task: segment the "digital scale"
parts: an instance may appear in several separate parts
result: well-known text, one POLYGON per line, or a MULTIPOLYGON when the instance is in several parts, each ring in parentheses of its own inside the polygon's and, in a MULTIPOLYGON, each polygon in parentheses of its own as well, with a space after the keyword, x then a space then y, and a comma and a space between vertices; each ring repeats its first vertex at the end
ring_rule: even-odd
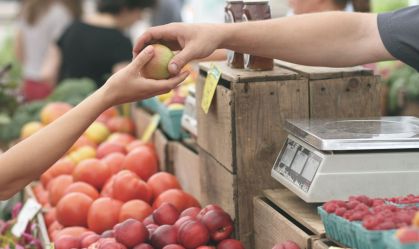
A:
POLYGON ((382 117, 373 119, 339 120, 289 120, 285 122, 284 128, 289 134, 287 139, 273 166, 271 173, 273 177, 308 203, 316 203, 329 201, 333 199, 345 200, 352 195, 366 195, 370 197, 391 197, 412 194, 419 194, 419 119, 415 117, 382 117))

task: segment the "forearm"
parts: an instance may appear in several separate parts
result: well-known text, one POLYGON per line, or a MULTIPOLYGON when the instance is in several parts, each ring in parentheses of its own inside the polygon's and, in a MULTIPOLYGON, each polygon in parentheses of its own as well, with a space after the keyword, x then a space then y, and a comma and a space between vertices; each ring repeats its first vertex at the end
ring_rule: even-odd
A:
POLYGON ((102 88, 89 97, 77 106, 55 121, 30 137, 11 148, 5 153, 0 156, 0 199, 7 198, 38 177, 62 156, 74 143, 93 121, 109 106, 104 88, 102 88))
POLYGON ((393 59, 387 51, 381 41, 377 25, 377 16, 373 14, 347 13, 341 12, 323 13, 303 15, 258 22, 254 22, 220 26, 223 30, 219 32, 223 35, 221 47, 241 52, 279 59, 301 64, 317 66, 347 66, 358 65, 379 60, 393 59))

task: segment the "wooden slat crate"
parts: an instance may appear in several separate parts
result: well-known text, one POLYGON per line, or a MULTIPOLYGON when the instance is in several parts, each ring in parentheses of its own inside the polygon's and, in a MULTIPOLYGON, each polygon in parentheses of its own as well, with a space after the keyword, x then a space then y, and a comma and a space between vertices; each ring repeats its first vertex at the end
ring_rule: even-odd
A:
MULTIPOLYGON (((252 248, 253 220, 253 197, 262 194, 261 189, 281 187, 279 183, 272 179, 270 175, 270 169, 281 146, 286 137, 286 133, 282 129, 282 123, 289 118, 308 118, 309 111, 308 104, 308 81, 299 77, 297 73, 277 67, 273 71, 265 72, 250 72, 229 68, 223 63, 217 63, 223 73, 208 114, 204 113, 200 107, 197 111, 198 121, 198 144, 200 148, 201 172, 202 196, 204 203, 218 203, 235 216, 238 225, 236 231, 237 235, 247 248, 252 248)), ((197 106, 200 106, 206 73, 210 67, 210 63, 204 63, 200 65, 201 71, 200 81, 197 85, 197 106)))
POLYGON ((381 116, 381 104, 382 100, 380 78, 373 75, 373 71, 362 67, 338 68, 314 67, 304 66, 281 61, 276 61, 277 65, 287 68, 298 73, 303 77, 308 79, 309 83, 310 101, 310 118, 346 118, 369 117, 381 116))
POLYGON ((317 213, 317 205, 306 203, 288 189, 283 188, 277 189, 264 190, 263 197, 256 197, 254 200, 254 217, 255 249, 271 249, 275 244, 282 243, 288 240, 294 241, 303 249, 325 249, 335 244, 325 239, 325 230, 319 215, 317 213))
POLYGON ((302 249, 308 249, 312 239, 312 235, 298 226, 290 220, 265 198, 257 197, 254 200, 254 219, 255 241, 255 249, 272 249, 277 244, 290 240, 296 243, 302 249))
MULTIPOLYGON (((203 202, 225 204, 227 209, 233 209, 238 225, 238 237, 251 249, 253 244, 253 222, 251 218, 253 213, 253 198, 261 194, 263 189, 278 188, 282 186, 272 178, 270 172, 276 157, 288 135, 282 128, 283 122, 287 119, 359 117, 380 115, 380 83, 371 71, 359 67, 338 69, 304 67, 288 63, 267 72, 251 72, 227 67, 224 62, 216 62, 222 73, 209 111, 206 115, 201 108, 197 108, 198 126, 198 145, 204 153, 200 153, 202 194, 203 202), (230 191, 223 191, 233 186, 230 191)), ((212 63, 201 63, 200 68, 200 78, 196 88, 197 106, 200 107, 206 74, 210 69, 212 63)))
POLYGON ((173 159, 173 170, 174 174, 177 178, 181 185, 184 191, 191 194, 200 202, 202 202, 201 194, 200 171, 200 167, 199 158, 198 154, 191 150, 181 143, 176 142, 169 146, 170 150, 169 154, 171 154, 173 159))

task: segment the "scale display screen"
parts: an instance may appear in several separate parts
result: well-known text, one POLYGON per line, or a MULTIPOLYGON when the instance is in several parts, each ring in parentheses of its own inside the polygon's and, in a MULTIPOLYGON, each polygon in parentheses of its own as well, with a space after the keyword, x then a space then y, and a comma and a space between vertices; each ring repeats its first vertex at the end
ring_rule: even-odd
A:
POLYGON ((322 161, 322 158, 305 148, 299 144, 292 140, 288 139, 282 151, 275 162, 274 169, 277 172, 304 191, 307 192, 309 191, 311 184, 320 165, 322 161))

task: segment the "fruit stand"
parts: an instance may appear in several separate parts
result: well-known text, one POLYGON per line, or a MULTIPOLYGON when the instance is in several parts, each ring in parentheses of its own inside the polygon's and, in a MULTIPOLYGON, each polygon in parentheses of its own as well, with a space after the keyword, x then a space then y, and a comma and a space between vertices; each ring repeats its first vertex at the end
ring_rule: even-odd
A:
MULTIPOLYGON (((382 117, 383 110, 389 109, 390 114, 414 113, 417 107, 419 75, 410 68, 396 64, 383 83, 380 76, 363 66, 344 68, 311 67, 229 51, 227 60, 193 62, 182 69, 191 72, 185 81, 169 92, 133 103, 110 107, 94 121, 63 156, 11 200, 0 202, 0 249, 248 249, 419 249, 419 205, 417 157, 419 153, 419 119, 412 117, 382 117), (363 146, 352 146, 355 138, 363 146), (311 133, 314 126, 319 133, 311 133)), ((47 99, 26 103, 14 95, 18 85, 0 83, 0 93, 4 92, 8 106, 2 105, 0 109, 0 154, 58 119, 95 91, 95 85, 90 79, 73 79, 61 82, 47 99)), ((156 60, 144 67, 140 74, 157 80, 169 78, 168 63, 172 57, 162 55, 160 64, 156 60)), ((157 43, 155 53, 174 56, 169 48, 157 43)), ((227 12, 237 7, 235 1, 228 1, 227 12)), ((264 7, 270 8, 266 1, 255 1, 264 7)), ((236 14, 227 18, 241 18, 242 14, 236 14)), ((250 11, 244 17, 252 19, 250 11)))

